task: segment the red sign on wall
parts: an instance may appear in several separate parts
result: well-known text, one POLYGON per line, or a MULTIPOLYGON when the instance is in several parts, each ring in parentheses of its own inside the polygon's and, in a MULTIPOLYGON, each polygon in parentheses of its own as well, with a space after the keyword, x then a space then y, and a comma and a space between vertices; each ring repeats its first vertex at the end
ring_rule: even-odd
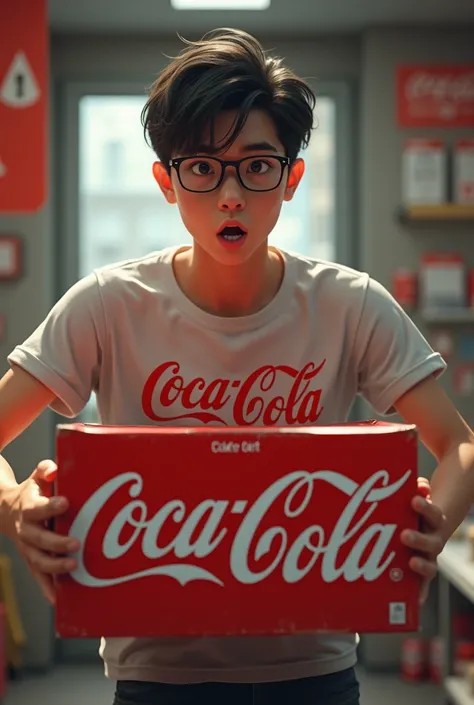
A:
POLYGON ((2 31, 0 46, 0 213, 19 213, 37 211, 43 204, 46 196, 47 126, 47 108, 48 36, 46 0, 22 0, 18 2, 0 3, 0 24, 2 31))
POLYGON ((417 66, 404 65, 397 68, 397 120, 400 127, 474 127, 474 63, 463 65, 421 65, 417 66))

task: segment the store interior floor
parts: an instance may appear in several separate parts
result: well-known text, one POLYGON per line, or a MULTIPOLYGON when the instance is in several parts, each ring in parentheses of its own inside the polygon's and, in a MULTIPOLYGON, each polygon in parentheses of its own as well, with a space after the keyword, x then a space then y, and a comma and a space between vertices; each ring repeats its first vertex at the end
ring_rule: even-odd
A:
MULTIPOLYGON (((113 684, 105 679, 100 665, 79 665, 77 666, 59 666, 45 675, 24 675, 21 680, 9 683, 7 696, 1 705, 86 705, 113 705, 113 684)), ((434 705, 445 705, 446 701, 442 688, 432 684, 406 684, 395 674, 367 673, 362 669, 358 669, 358 675, 361 686, 361 705, 434 705)))

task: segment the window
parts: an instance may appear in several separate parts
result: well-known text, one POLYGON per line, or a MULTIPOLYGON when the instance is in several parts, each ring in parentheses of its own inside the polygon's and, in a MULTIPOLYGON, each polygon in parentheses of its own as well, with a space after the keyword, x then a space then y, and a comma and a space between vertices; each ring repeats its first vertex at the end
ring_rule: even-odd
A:
POLYGON ((105 187, 121 188, 122 180, 122 174, 124 170, 124 146, 122 142, 118 141, 110 141, 104 143, 102 151, 103 179, 103 183, 105 187))

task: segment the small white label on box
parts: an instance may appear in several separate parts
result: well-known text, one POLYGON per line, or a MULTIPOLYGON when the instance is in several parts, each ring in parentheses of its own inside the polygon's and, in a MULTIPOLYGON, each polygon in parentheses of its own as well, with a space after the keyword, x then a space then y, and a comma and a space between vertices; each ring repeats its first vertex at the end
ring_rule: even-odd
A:
POLYGON ((406 603, 402 602, 396 602, 392 603, 389 603, 389 623, 392 625, 402 625, 406 624, 406 603))
POLYGON ((437 140, 419 139, 411 139, 406 142, 403 154, 402 169, 402 198, 405 205, 441 204, 447 201, 446 180, 446 151, 442 142, 437 140))
POLYGON ((454 155, 454 201, 460 204, 474 204, 474 139, 468 140, 462 140, 457 143, 454 155))
POLYGON ((423 308, 441 307, 464 307, 466 303, 466 276, 465 267, 461 257, 453 254, 432 254, 426 253, 422 258, 419 278, 420 282, 420 303, 423 308))

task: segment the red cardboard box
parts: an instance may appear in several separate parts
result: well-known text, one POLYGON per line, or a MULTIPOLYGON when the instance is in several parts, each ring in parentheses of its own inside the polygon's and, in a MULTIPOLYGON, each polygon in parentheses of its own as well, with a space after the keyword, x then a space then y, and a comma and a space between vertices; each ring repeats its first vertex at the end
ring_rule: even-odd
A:
POLYGON ((417 436, 415 426, 369 422, 322 427, 232 428, 108 427, 78 424, 57 426, 58 473, 55 492, 69 498, 70 510, 56 521, 55 530, 81 539, 77 570, 57 579, 56 632, 60 637, 280 634, 314 631, 388 632, 417 630, 419 581, 407 564, 412 553, 400 542, 401 529, 417 527, 417 516, 410 503, 417 490, 417 436))

